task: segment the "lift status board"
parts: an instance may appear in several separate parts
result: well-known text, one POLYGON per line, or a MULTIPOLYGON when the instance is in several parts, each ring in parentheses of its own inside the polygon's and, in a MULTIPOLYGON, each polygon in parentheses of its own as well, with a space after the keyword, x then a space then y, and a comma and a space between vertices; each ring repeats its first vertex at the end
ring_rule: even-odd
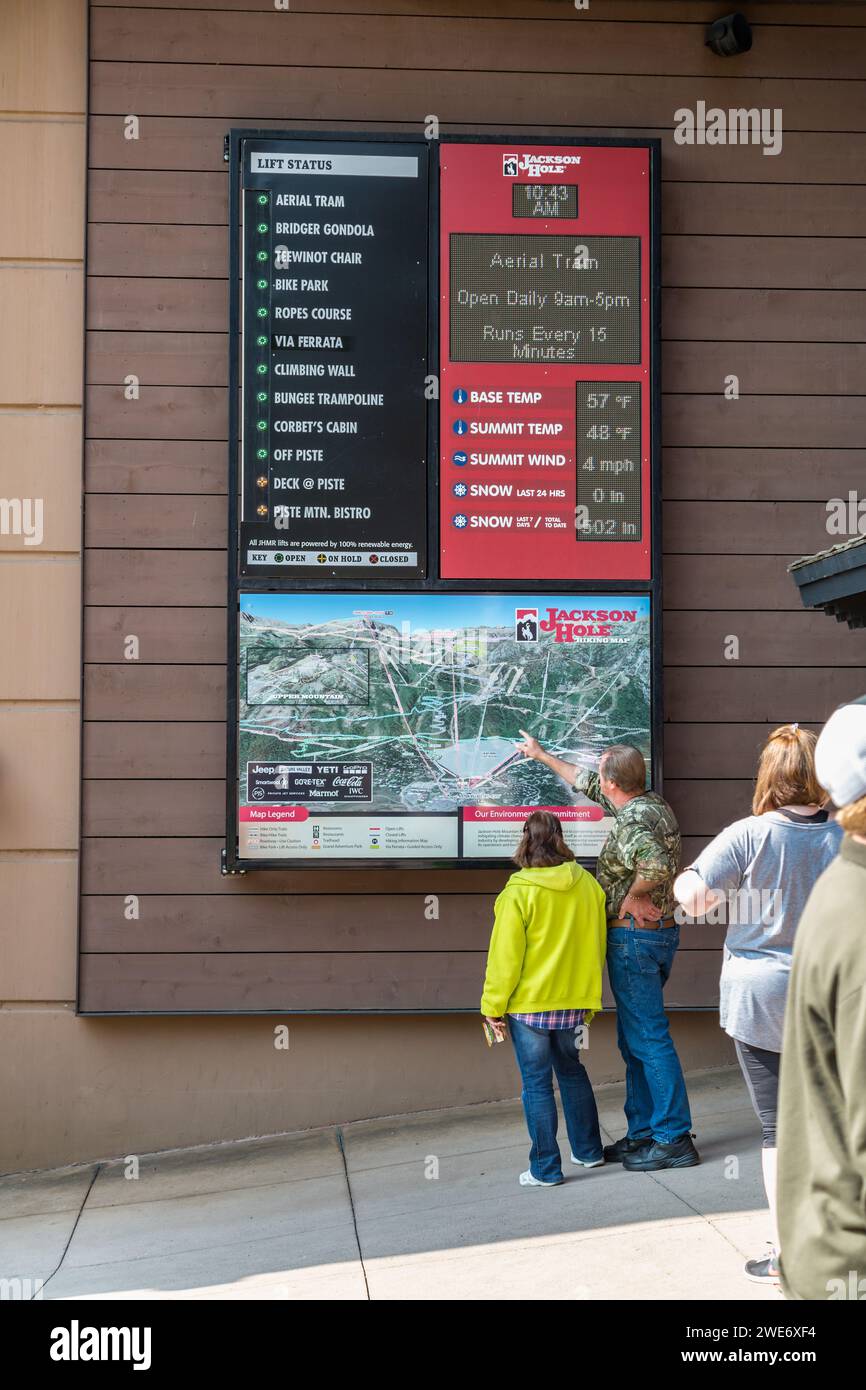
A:
POLYGON ((426 575, 427 483, 428 164, 427 143, 245 139, 240 143, 243 288, 242 417, 242 511, 239 552, 240 575, 262 574, 269 580, 331 577, 340 583, 380 575, 419 579, 426 575))
POLYGON ((650 581, 651 575, 652 342, 652 181, 648 147, 443 143, 440 165, 440 574, 450 580, 650 581))

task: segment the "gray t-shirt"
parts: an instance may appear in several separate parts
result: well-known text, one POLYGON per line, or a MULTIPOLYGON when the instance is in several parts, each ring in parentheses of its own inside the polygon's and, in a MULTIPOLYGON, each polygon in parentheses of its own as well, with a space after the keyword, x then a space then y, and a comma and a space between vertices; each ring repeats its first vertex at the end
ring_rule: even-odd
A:
POLYGON ((841 829, 831 820, 790 819, 776 811, 741 819, 725 829, 705 848, 691 866, 709 887, 726 891, 726 902, 707 915, 706 921, 728 923, 720 984, 720 1019, 722 1028, 733 1037, 764 1050, 781 1052, 783 1024, 795 932, 805 903, 817 878, 835 857, 843 837, 841 829))

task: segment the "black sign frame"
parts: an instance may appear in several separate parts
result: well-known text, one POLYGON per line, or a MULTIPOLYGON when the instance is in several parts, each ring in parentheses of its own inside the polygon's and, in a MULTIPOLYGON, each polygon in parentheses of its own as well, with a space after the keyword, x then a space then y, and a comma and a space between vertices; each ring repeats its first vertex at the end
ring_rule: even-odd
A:
POLYGON ((427 575, 414 580, 400 574, 336 576, 324 586, 321 576, 291 575, 291 585, 264 574, 241 575, 239 564, 241 462, 240 457, 241 221, 243 142, 250 139, 268 141, 428 145, 428 376, 439 374, 439 149, 446 143, 645 148, 650 156, 650 462, 651 580, 539 580, 541 590, 553 586, 563 593, 642 593, 651 597, 651 689, 652 787, 663 791, 661 497, 661 140, 655 137, 622 138, 513 132, 450 134, 425 142, 416 135, 365 130, 236 128, 226 134, 223 154, 229 165, 229 325, 227 683, 226 837, 221 859, 223 874, 245 874, 248 870, 327 871, 383 868, 474 870, 501 866, 500 861, 415 859, 370 862, 365 859, 330 860, 241 860, 238 853, 238 732, 239 592, 310 592, 383 593, 410 589, 419 591, 518 593, 527 589, 527 580, 457 580, 439 578, 439 425, 438 398, 427 403, 427 575))

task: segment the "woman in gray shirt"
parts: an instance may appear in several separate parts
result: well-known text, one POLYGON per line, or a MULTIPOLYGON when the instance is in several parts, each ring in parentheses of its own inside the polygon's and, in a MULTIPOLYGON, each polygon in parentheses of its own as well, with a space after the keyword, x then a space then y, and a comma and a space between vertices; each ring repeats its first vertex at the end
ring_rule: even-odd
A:
POLYGON ((835 856, 843 835, 823 807, 827 797, 817 780, 814 761, 815 735, 793 723, 773 731, 761 752, 753 800, 753 814, 724 829, 677 879, 673 890, 685 915, 727 925, 720 985, 720 1024, 732 1038, 750 1095, 762 1126, 762 1167, 773 1230, 769 1257, 746 1262, 745 1275, 758 1282, 778 1282, 778 1242, 775 1218, 777 1097, 784 1014, 796 927, 814 882, 835 856))

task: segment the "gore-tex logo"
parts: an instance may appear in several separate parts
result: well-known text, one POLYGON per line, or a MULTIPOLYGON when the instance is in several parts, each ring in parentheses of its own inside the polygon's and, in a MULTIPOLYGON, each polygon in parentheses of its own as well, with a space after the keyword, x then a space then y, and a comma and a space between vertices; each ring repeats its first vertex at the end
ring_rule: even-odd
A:
POLYGON ((517 177, 520 173, 533 177, 564 174, 571 168, 581 164, 582 155, 550 151, 543 153, 526 153, 519 155, 515 152, 503 153, 503 177, 517 177))

